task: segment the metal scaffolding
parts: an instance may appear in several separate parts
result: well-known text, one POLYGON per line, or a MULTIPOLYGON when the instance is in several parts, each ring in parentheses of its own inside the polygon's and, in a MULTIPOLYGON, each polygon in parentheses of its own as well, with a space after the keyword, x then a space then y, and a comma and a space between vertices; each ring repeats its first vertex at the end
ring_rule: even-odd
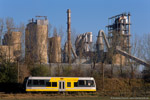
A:
POLYGON ((110 18, 108 18, 109 22, 109 25, 107 26, 108 30, 108 40, 110 44, 111 48, 113 46, 117 47, 118 46, 123 50, 129 53, 129 54, 131 53, 130 38, 131 34, 130 36, 130 24, 131 26, 130 19, 130 13, 126 14, 127 13, 123 13, 118 15, 117 15, 110 18))
MULTIPOLYGON (((130 24, 131 26, 130 19, 130 13, 126 14, 128 13, 124 13, 108 18, 108 22, 109 22, 107 27, 108 29, 108 40, 111 48, 115 48, 113 49, 119 48, 124 51, 125 51, 130 54, 131 54, 131 50, 130 39, 131 34, 130 36, 130 24)), ((127 58, 126 61, 128 61, 127 58)))

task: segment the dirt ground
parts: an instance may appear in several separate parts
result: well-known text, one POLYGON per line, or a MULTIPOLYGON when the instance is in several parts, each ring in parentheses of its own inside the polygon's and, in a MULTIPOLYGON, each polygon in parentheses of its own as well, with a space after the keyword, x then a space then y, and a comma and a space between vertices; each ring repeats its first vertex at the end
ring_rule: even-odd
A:
POLYGON ((86 93, 82 94, 84 93, 74 94, 58 93, 46 93, 48 94, 44 93, 45 94, 41 93, 30 93, 14 94, 10 94, 0 93, 0 100, 133 100, 131 99, 136 100, 150 100, 150 97, 114 97, 104 96, 100 96, 97 94, 84 94, 86 93))
POLYGON ((96 95, 86 95, 86 94, 84 95, 80 94, 82 95, 68 94, 62 94, 64 93, 58 94, 40 94, 42 93, 35 94, 31 93, 17 94, 10 94, 0 93, 0 100, 108 100, 111 98, 109 97, 100 97, 96 95))

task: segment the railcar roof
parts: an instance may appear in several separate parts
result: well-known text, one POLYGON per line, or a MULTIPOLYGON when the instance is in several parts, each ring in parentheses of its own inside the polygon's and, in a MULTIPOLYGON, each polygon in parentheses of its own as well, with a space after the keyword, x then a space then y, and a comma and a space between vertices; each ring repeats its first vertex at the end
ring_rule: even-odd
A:
POLYGON ((73 78, 86 79, 95 79, 92 77, 41 77, 35 76, 37 77, 33 76, 30 76, 29 79, 44 79, 57 78, 73 78))

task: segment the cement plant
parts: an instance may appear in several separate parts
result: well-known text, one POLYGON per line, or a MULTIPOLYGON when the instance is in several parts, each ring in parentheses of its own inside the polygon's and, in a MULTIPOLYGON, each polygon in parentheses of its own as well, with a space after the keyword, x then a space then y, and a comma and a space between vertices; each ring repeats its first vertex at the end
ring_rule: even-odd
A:
MULTIPOLYGON (((7 30, 4 35, 0 37, 0 65, 4 67, 0 67, 1 72, 0 75, 0 85, 1 87, 0 92, 11 93, 24 93, 21 87, 24 83, 27 76, 28 77, 28 81, 35 78, 40 79, 40 77, 46 77, 52 77, 54 81, 53 77, 60 77, 62 80, 67 77, 77 77, 82 79, 82 77, 89 79, 92 79, 91 83, 84 83, 93 86, 90 84, 96 84, 93 95, 110 96, 150 96, 150 91, 149 93, 150 86, 149 84, 150 80, 149 75, 150 77, 149 71, 150 63, 148 59, 147 60, 139 56, 138 54, 134 54, 133 50, 137 51, 138 49, 134 47, 138 44, 132 42, 131 37, 134 37, 131 32, 131 28, 132 24, 131 19, 134 19, 129 12, 122 13, 110 16, 104 20, 108 20, 108 25, 103 25, 107 29, 99 29, 95 38, 92 32, 88 32, 80 33, 75 36, 72 30, 72 25, 71 21, 72 15, 71 9, 66 9, 66 18, 67 22, 63 24, 66 25, 65 34, 66 38, 65 39, 60 35, 56 32, 50 36, 49 34, 50 29, 49 20, 47 16, 33 16, 24 27, 19 27, 11 26, 11 23, 6 23, 7 27, 6 26, 7 30), (137 68, 140 66, 145 68, 141 71, 137 68), (6 84, 14 84, 13 87, 6 84), (73 42, 72 36, 74 36, 74 40, 73 42), (86 77, 91 77, 93 78, 88 78, 86 77)), ((68 91, 65 88, 73 86, 71 82, 66 84, 64 89, 64 81, 59 83, 60 92, 68 91)), ((31 85, 27 90, 27 84, 26 86, 26 92, 31 91, 31 85)), ((0 23, 0 30, 4 26, 0 23)), ((42 91, 42 89, 40 90, 38 86, 38 91, 42 91)), ((89 89, 88 91, 93 91, 89 89)))

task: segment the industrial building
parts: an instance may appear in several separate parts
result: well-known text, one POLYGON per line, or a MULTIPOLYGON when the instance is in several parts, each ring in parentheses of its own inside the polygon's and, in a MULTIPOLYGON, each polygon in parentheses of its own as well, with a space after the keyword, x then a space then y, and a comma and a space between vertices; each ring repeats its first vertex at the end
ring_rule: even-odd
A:
POLYGON ((43 17, 45 18, 41 18, 41 16, 38 16, 37 17, 37 18, 34 22, 33 18, 30 23, 29 21, 29 25, 28 23, 25 31, 25 56, 26 62, 32 60, 30 61, 42 63, 46 63, 48 62, 47 58, 48 58, 47 54, 47 50, 48 34, 48 21, 46 17, 47 16, 42 16, 43 17))
POLYGON ((27 24, 25 38, 25 57, 26 61, 40 63, 67 63, 71 64, 72 63, 76 63, 80 62, 80 64, 84 64, 99 63, 111 64, 115 65, 128 66, 128 63, 130 63, 131 59, 138 62, 139 63, 145 65, 149 65, 149 64, 142 60, 138 58, 131 55, 130 36, 130 24, 131 26, 130 19, 130 13, 126 14, 127 13, 124 13, 108 18, 109 24, 106 26, 108 30, 107 36, 103 30, 100 30, 98 33, 96 43, 93 43, 93 37, 92 32, 88 32, 81 34, 78 35, 75 41, 75 48, 73 48, 71 41, 71 11, 69 8, 67 11, 67 39, 65 43, 64 48, 61 48, 61 37, 57 36, 52 37, 48 37, 48 21, 46 16, 37 16, 37 19, 34 21, 33 19, 27 24))

